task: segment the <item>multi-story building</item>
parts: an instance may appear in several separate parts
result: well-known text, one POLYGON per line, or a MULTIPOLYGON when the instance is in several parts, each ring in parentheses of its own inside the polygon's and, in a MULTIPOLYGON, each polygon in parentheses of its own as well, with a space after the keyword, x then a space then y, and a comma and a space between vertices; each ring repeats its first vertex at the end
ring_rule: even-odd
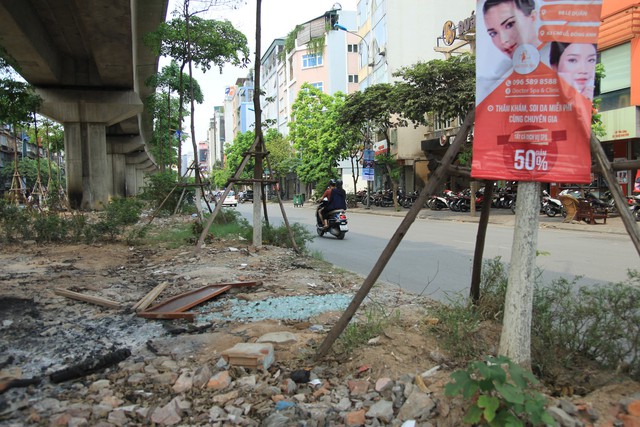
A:
POLYGON ((210 166, 209 168, 210 160, 210 154, 208 141, 202 141, 197 144, 198 159, 197 163, 199 168, 202 172, 206 174, 206 173, 210 172, 210 166))
POLYGON ((207 140, 209 148, 209 170, 213 169, 214 165, 222 165, 224 161, 225 126, 224 107, 220 106, 214 106, 214 113, 210 121, 207 140))
MULTIPOLYGON (((445 25, 449 25, 455 31, 457 22, 459 27, 475 10, 476 0, 449 0, 445 8, 440 4, 418 0, 359 0, 357 8, 358 33, 368 42, 363 46, 369 52, 361 52, 368 59, 363 63, 371 65, 368 72, 370 84, 387 83, 394 83, 393 73, 404 67, 436 59, 443 59, 443 54, 450 55, 469 50, 473 47, 462 38, 445 47, 442 42, 445 25)), ((401 188, 410 191, 424 186, 429 174, 428 161, 422 146, 422 141, 446 135, 455 131, 457 123, 446 123, 436 120, 434 128, 408 126, 392 130, 390 134, 391 144, 379 135, 375 147, 377 153, 383 152, 390 148, 390 152, 404 168, 401 178, 401 188)), ((379 174, 376 174, 376 184, 374 189, 380 186, 379 174)))
MULTIPOLYGON (((600 31, 598 41, 599 62, 603 64, 606 74, 596 89, 596 97, 601 99, 599 110, 607 134, 600 139, 610 161, 625 160, 640 160, 640 0, 603 0, 600 31)), ((632 194, 633 184, 637 169, 617 172, 619 183, 624 194, 632 194)))
POLYGON ((261 89, 265 92, 261 97, 262 118, 281 133, 287 135, 291 108, 303 83, 308 83, 326 93, 332 95, 338 92, 349 93, 358 90, 357 35, 332 30, 334 24, 338 22, 355 29, 355 12, 333 9, 319 16, 299 25, 296 32, 289 35, 294 43, 287 49, 284 37, 275 39, 261 58, 261 89))
POLYGON ((239 133, 243 133, 253 129, 255 119, 255 115, 253 105, 253 99, 254 87, 252 75, 250 75, 246 78, 238 78, 233 86, 228 87, 225 96, 224 108, 225 134, 230 136, 231 142, 239 133))

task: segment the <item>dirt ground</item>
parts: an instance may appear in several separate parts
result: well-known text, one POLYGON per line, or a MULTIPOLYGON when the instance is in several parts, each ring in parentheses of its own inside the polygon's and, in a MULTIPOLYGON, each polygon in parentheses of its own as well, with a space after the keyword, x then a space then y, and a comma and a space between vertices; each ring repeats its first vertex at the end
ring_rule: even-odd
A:
MULTIPOLYGON (((441 395, 452 371, 457 368, 427 324, 433 320, 429 309, 436 303, 385 284, 377 284, 356 317, 362 319, 375 307, 382 307, 391 320, 385 324, 384 331, 370 343, 344 353, 341 342, 335 344, 327 357, 316 363, 313 356, 328 332, 342 314, 341 310, 321 312, 301 321, 279 318, 251 321, 234 319, 228 308, 222 308, 223 320, 187 322, 183 320, 150 320, 137 317, 130 308, 159 283, 169 282, 169 286, 155 302, 214 283, 260 281, 260 286, 235 289, 217 298, 223 301, 229 298, 248 302, 288 296, 353 295, 362 284, 363 278, 333 267, 313 258, 301 257, 289 250, 267 246, 257 249, 239 241, 217 241, 198 251, 188 246, 176 249, 145 246, 129 247, 122 243, 91 245, 38 245, 34 243, 3 246, 0 250, 0 352, 5 355, 0 361, 0 378, 29 377, 59 369, 71 360, 78 360, 102 347, 107 348, 118 342, 142 346, 152 337, 156 340, 182 332, 185 337, 185 348, 165 349, 177 357, 191 357, 195 363, 217 362, 221 351, 239 342, 251 342, 267 332, 291 331, 299 337, 297 343, 276 352, 278 365, 292 370, 319 363, 330 366, 339 378, 365 377, 374 380, 383 377, 398 378, 404 375, 414 376, 439 365, 440 369, 427 386, 433 393, 441 395), (117 301, 122 308, 110 309, 56 295, 57 287, 117 301), (215 340, 203 344, 194 338, 201 331, 215 332, 215 340), (75 336, 67 335, 74 323, 91 323, 75 336), (62 330, 70 342, 60 347, 62 330), (314 332, 309 328, 314 325, 322 325, 322 333, 314 332)), ((598 426, 611 421, 621 400, 640 392, 640 384, 619 378, 612 374, 608 381, 601 381, 597 389, 584 396, 564 396, 574 402, 590 404, 600 415, 598 426)), ((497 346, 499 335, 498 325, 486 325, 482 337, 497 346)), ((200 314, 221 310, 204 306, 200 314)))

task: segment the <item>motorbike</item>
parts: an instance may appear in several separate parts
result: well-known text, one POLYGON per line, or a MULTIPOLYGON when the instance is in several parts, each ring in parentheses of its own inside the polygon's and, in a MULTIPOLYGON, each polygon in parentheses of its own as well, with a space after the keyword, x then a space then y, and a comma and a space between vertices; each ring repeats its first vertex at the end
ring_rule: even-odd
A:
POLYGON ((319 216, 316 212, 316 229, 318 236, 322 237, 326 232, 334 236, 339 240, 344 239, 345 235, 348 231, 348 224, 345 210, 338 209, 328 212, 328 228, 325 229, 319 216))
POLYGON ((628 197, 629 208, 632 214, 632 215, 636 221, 640 221, 640 194, 634 196, 628 197))
POLYGON ((545 190, 543 190, 542 201, 542 212, 546 214, 546 215, 550 217, 554 217, 558 214, 563 214, 563 207, 561 202, 557 199, 550 197, 549 193, 545 190))

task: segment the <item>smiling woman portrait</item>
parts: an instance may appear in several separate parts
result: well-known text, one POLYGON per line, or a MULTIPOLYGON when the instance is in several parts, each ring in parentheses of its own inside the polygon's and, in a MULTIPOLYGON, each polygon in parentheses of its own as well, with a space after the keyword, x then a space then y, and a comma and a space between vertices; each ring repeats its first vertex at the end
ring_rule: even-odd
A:
POLYGON ((493 43, 498 49, 510 58, 512 58, 516 49, 520 46, 525 44, 529 44, 537 47, 538 43, 536 23, 537 16, 535 0, 488 0, 484 3, 483 10, 483 14, 487 32, 493 43))

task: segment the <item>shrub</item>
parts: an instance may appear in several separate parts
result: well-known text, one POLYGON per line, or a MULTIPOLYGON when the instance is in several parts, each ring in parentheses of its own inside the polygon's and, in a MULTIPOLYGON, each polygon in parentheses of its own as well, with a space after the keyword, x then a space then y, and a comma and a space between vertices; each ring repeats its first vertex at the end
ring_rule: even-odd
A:
MULTIPOLYGON (((636 378, 640 377, 640 275, 632 270, 626 282, 588 286, 579 286, 579 277, 569 280, 562 278, 546 284, 540 282, 540 271, 536 276, 533 302, 531 343, 532 365, 539 376, 552 379, 557 372, 589 359, 608 369, 615 369, 622 366, 629 367, 629 373, 636 378)), ((479 319, 502 321, 508 277, 507 266, 497 258, 484 263, 482 275, 480 300, 475 310, 479 319)), ((473 308, 464 306, 461 301, 445 309, 454 313, 440 314, 443 325, 438 326, 452 336, 467 336, 464 332, 466 327, 465 316, 472 317, 473 308)), ((472 349, 464 349, 468 344, 458 343, 456 338, 449 340, 445 335, 446 341, 451 341, 452 355, 470 353, 472 349)))
MULTIPOLYGON (((292 248, 291 238, 286 226, 283 225, 276 227, 264 225, 262 230, 263 242, 271 245, 283 247, 292 248)), ((289 224, 297 247, 300 251, 306 251, 306 244, 314 238, 314 235, 310 232, 302 225, 298 223, 289 224)))
POLYGON ((576 287, 576 280, 568 281, 564 279, 556 280, 549 286, 537 288, 534 297, 532 331, 532 352, 536 368, 543 374, 554 371, 558 365, 564 368, 574 365, 576 361, 586 358, 595 361, 604 368, 613 369, 629 365, 631 377, 640 378, 640 279, 637 272, 630 272, 626 282, 601 285, 576 287))
POLYGON ((176 173, 171 171, 147 175, 145 179, 145 185, 143 192, 140 196, 141 199, 147 201, 156 209, 160 208, 160 213, 168 214, 172 214, 175 210, 182 197, 182 207, 186 204, 193 204, 195 189, 187 187, 177 187, 178 177, 176 173), (183 189, 185 194, 183 195, 183 189))
POLYGON ((0 223, 3 233, 3 237, 5 241, 10 242, 21 240, 30 240, 33 236, 31 223, 32 219, 31 214, 27 209, 20 207, 8 201, 1 199, 0 202, 0 223))
POLYGON ((37 242, 59 242, 65 240, 67 235, 68 225, 57 213, 49 212, 43 212, 34 216, 33 227, 37 242))
POLYGON ((555 426, 556 422, 550 414, 545 410, 546 401, 543 395, 533 389, 538 383, 535 377, 528 371, 518 366, 505 357, 487 357, 482 361, 475 361, 469 364, 467 369, 454 372, 450 377, 455 381, 445 386, 445 395, 450 396, 462 395, 464 400, 469 404, 469 408, 463 420, 466 423, 479 426, 519 426, 530 425, 534 426, 547 425, 555 426))

